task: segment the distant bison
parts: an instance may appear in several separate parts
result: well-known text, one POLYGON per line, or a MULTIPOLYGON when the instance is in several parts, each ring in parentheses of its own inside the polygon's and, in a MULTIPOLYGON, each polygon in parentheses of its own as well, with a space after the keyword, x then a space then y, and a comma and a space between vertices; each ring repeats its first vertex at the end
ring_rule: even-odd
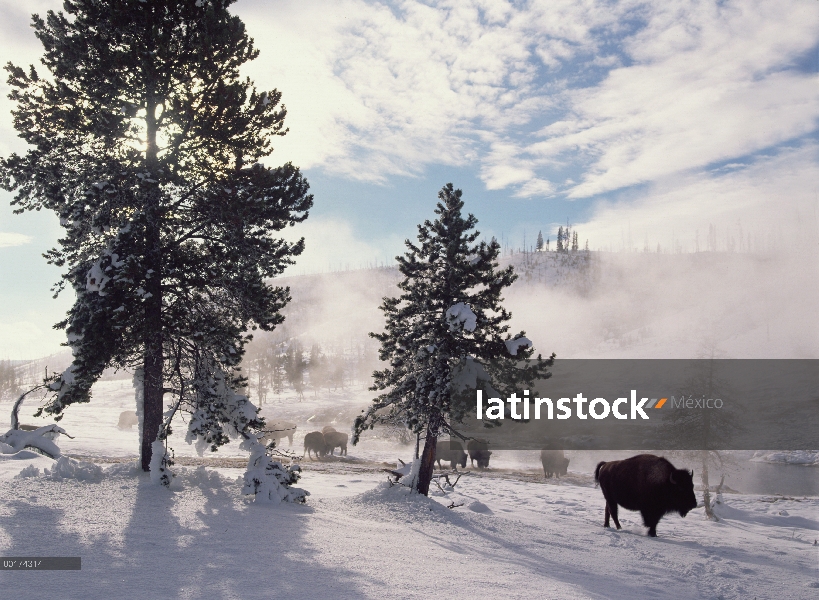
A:
POLYGON ((559 477, 567 474, 567 470, 570 460, 564 456, 564 450, 556 450, 542 449, 540 456, 545 478, 549 478, 553 476, 559 477))
POLYGON ((467 455, 463 448, 463 446, 459 441, 453 440, 441 440, 436 445, 436 450, 435 459, 438 463, 439 468, 441 468, 441 461, 450 462, 450 468, 456 470, 458 465, 464 468, 466 467, 467 455))
POLYGON ((312 460, 311 452, 315 453, 317 458, 323 457, 328 451, 324 436, 321 431, 314 431, 305 435, 304 442, 304 448, 307 455, 312 460))
POLYGON ((323 434, 327 450, 328 450, 332 456, 336 447, 340 447, 340 455, 347 455, 347 449, 348 435, 349 434, 335 431, 329 431, 323 434))
POLYGON ((683 517, 697 506, 693 481, 693 471, 677 469, 665 458, 647 454, 642 454, 624 460, 598 463, 595 472, 595 481, 599 482, 603 494, 606 501, 604 526, 608 528, 610 514, 617 528, 621 529, 618 517, 618 505, 641 513, 645 525, 649 528, 648 535, 656 538, 656 525, 665 514, 676 512, 683 517))
POLYGON ((476 460, 478 468, 487 468, 489 464, 489 460, 492 453, 488 448, 488 442, 481 440, 473 439, 468 442, 467 447, 471 464, 474 468, 476 460))
POLYGON ((264 435, 259 440, 266 445, 272 441, 278 446, 282 439, 288 438, 288 445, 292 447, 294 434, 297 428, 297 424, 287 421, 274 421, 276 422, 267 423, 263 432, 264 435))
POLYGON ((123 429, 129 429, 133 426, 138 424, 138 419, 137 415, 135 411, 124 411, 120 414, 118 424, 118 428, 123 429))
POLYGON ((331 432, 335 432, 337 431, 334 427, 330 426, 326 426, 322 429, 322 433, 325 434, 331 432))

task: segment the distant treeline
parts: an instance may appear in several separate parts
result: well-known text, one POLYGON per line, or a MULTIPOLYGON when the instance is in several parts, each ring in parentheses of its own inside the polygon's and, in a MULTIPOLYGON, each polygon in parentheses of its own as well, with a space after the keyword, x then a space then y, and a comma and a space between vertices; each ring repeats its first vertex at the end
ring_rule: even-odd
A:
POLYGON ((307 349, 297 337, 286 342, 269 344, 255 343, 250 345, 242 363, 242 371, 247 380, 248 390, 253 400, 264 406, 271 394, 276 395, 292 390, 301 401, 307 393, 315 395, 324 390, 328 392, 342 390, 355 386, 370 386, 370 377, 378 362, 373 343, 351 342, 349 346, 312 344, 307 349))

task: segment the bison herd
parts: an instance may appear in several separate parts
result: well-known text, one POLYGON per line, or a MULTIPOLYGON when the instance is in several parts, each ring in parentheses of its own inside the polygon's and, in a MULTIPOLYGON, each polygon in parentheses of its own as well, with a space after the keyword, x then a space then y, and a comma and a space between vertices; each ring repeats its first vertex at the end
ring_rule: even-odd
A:
POLYGON ((332 426, 326 426, 320 431, 311 432, 305 435, 304 442, 305 455, 312 460, 312 453, 318 458, 328 455, 333 455, 336 448, 340 449, 340 455, 347 455, 347 450, 348 434, 336 431, 332 426))
MULTIPOLYGON (((677 512, 684 518, 688 512, 697 507, 692 471, 676 468, 665 458, 647 454, 642 454, 623 460, 599 462, 594 473, 595 482, 599 484, 605 500, 604 527, 609 527, 612 519, 617 529, 621 529, 618 514, 619 507, 640 512, 649 536, 656 537, 656 527, 663 515, 677 512)), ((458 440, 438 440, 435 458, 439 468, 446 463, 452 469, 465 468, 469 457, 472 467, 488 468, 491 454, 486 440, 470 439, 465 447, 458 440)), ((331 425, 320 430, 307 433, 304 438, 304 454, 312 460, 334 455, 335 449, 339 448, 339 456, 347 455, 348 434, 336 431, 331 425)), ((567 474, 570 459, 566 457, 563 450, 546 448, 541 451, 540 458, 545 478, 558 477, 567 474)), ((294 422, 276 421, 268 423, 260 439, 262 443, 279 445, 285 437, 291 446, 297 426, 294 422)), ((120 414, 118 428, 127 429, 139 423, 134 411, 125 411, 120 414)), ((29 430, 37 427, 21 424, 20 429, 29 430)))
POLYGON ((457 466, 466 467, 467 453, 473 467, 477 464, 478 468, 487 468, 489 465, 489 460, 492 453, 488 448, 488 444, 485 441, 473 439, 467 443, 467 451, 465 452, 461 442, 454 440, 441 440, 436 445, 436 449, 435 460, 441 469, 441 461, 448 462, 451 469, 457 469, 457 466))

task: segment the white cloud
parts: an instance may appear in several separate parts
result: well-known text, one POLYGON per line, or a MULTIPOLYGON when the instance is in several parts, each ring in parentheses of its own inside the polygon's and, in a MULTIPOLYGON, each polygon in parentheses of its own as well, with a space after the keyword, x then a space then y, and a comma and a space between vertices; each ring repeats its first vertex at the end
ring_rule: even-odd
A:
POLYGON ((571 198, 592 196, 762 150, 815 131, 819 112, 817 76, 792 70, 793 61, 816 45, 819 34, 819 4, 798 1, 782 4, 688 0, 653 2, 533 2, 522 6, 503 1, 422 3, 410 0, 391 3, 347 0, 330 8, 324 3, 306 2, 271 12, 269 3, 238 3, 263 52, 255 73, 284 89, 293 133, 280 144, 283 151, 305 166, 317 165, 347 177, 381 182, 393 174, 416 174, 429 164, 479 165, 487 189, 513 188, 517 196, 552 195, 561 187, 571 198), (568 167, 577 170, 576 183, 555 183, 566 178, 555 173, 568 167))
POLYGON ((4 232, 0 231, 0 248, 4 247, 19 246, 29 243, 32 239, 31 237, 23 234, 8 232, 4 232))
MULTIPOLYGON (((277 5, 275 12, 268 3, 247 1, 236 4, 238 13, 243 16, 260 49, 262 57, 247 70, 261 86, 278 86, 284 93, 291 133, 278 143, 281 155, 305 167, 319 165, 331 172, 358 179, 378 181, 395 174, 416 174, 429 164, 465 165, 478 163, 487 150, 482 139, 486 132, 502 132, 511 127, 525 127, 536 116, 551 108, 554 101, 543 89, 540 72, 546 65, 551 69, 579 52, 592 52, 597 44, 590 30, 616 20, 611 12, 597 10, 593 2, 535 2, 523 8, 506 1, 442 2, 430 4, 409 0, 391 3, 346 0, 332 5, 322 2, 277 5)), ((526 181, 513 178, 501 187, 526 181)))
POLYGON ((620 44, 634 64, 612 70, 599 85, 564 91, 568 114, 540 131, 543 141, 526 145, 512 160, 524 160, 547 169, 558 161, 571 161, 585 169, 581 183, 568 188, 569 197, 588 197, 762 150, 815 131, 819 114, 819 77, 791 69, 793 61, 816 45, 819 34, 819 5, 801 3, 791 6, 763 4, 728 3, 719 8, 709 2, 680 2, 655 3, 647 13, 648 24, 634 35, 623 39, 620 44))
MULTIPOLYGON (((778 3, 700 0, 630 0, 613 4, 599 0, 534 0, 525 4, 503 0, 358 0, 283 2, 240 0, 233 8, 242 17, 262 54, 245 71, 263 88, 279 87, 287 106, 290 134, 276 141, 275 163, 290 160, 303 168, 321 167, 333 175, 380 183, 395 175, 419 175, 428 165, 476 166, 488 189, 510 189, 514 195, 588 197, 690 171, 719 161, 734 160, 815 132, 819 115, 818 75, 793 69, 794 63, 819 42, 819 3, 791 0, 778 3)), ((3 54, 21 63, 35 60, 40 50, 27 25, 28 13, 61 3, 43 0, 16 3, 0 0, 0 11, 9 23, 1 29, 3 54)), ((10 119, 0 122, 0 154, 11 148, 10 119)), ((11 104, 0 98, 0 107, 5 113, 11 104)))
POLYGON ((749 164, 668 177, 653 184, 646 189, 627 194, 618 202, 599 202, 588 222, 576 224, 576 229, 584 241, 588 237, 592 248, 615 249, 655 250, 658 243, 666 252, 676 247, 684 251, 707 250, 706 237, 711 225, 715 226, 718 249, 724 250, 733 246, 734 250, 770 251, 780 249, 814 252, 819 239, 819 202, 816 195, 819 188, 819 145, 807 144, 801 146, 758 157, 749 164))
POLYGON ((284 237, 290 241, 295 241, 301 237, 305 237, 305 250, 296 260, 296 264, 287 269, 285 275, 293 275, 307 273, 326 272, 334 270, 354 269, 393 262, 394 257, 403 252, 403 239, 396 235, 392 235, 378 239, 371 235, 363 236, 356 234, 349 222, 339 219, 311 217, 304 222, 291 229, 286 229, 284 237))

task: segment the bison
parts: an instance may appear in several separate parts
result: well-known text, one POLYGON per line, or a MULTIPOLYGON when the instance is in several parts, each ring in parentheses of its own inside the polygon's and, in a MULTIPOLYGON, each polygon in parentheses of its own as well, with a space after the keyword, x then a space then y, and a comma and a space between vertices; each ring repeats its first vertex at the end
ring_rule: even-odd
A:
POLYGON ((594 476, 600 487, 606 501, 604 526, 609 527, 610 514, 618 530, 621 528, 618 518, 618 506, 641 513, 645 525, 649 528, 648 535, 656 538, 656 527, 661 518, 666 514, 677 512, 683 517, 697 506, 693 481, 693 471, 677 469, 665 458, 647 454, 642 454, 621 461, 600 462, 596 467, 594 476))
POLYGON ((570 460, 564 456, 564 450, 558 450, 542 449, 540 456, 545 478, 549 478, 555 475, 558 479, 562 475, 566 475, 568 466, 570 460))
POLYGON ((308 457, 312 460, 311 452, 315 453, 317 458, 323 457, 328 451, 324 436, 321 431, 314 431, 305 435, 304 442, 304 448, 308 457))
POLYGON ((348 434, 340 432, 335 431, 329 431, 323 434, 327 450, 328 450, 332 456, 336 447, 340 447, 340 455, 347 455, 347 450, 348 434))
POLYGON ((333 427, 328 425, 322 428, 322 433, 325 434, 329 433, 330 432, 336 432, 337 430, 333 427))
POLYGON ((271 423, 266 424, 263 435, 259 440, 266 445, 272 441, 277 447, 281 440, 287 437, 290 447, 293 443, 293 436, 297 428, 295 423, 284 421, 276 421, 271 423))
POLYGON ((137 415, 135 411, 124 411, 119 415, 118 428, 121 429, 130 429, 134 425, 138 425, 138 419, 137 415))
POLYGON ((492 452, 488 448, 488 443, 483 440, 472 439, 468 442, 467 447, 471 464, 474 468, 476 460, 478 468, 487 468, 489 463, 489 459, 492 452))
POLYGON ((450 468, 456 470, 458 465, 464 468, 466 467, 467 455, 463 448, 462 444, 458 441, 454 440, 441 440, 436 445, 435 460, 441 469, 441 461, 450 462, 450 468))

